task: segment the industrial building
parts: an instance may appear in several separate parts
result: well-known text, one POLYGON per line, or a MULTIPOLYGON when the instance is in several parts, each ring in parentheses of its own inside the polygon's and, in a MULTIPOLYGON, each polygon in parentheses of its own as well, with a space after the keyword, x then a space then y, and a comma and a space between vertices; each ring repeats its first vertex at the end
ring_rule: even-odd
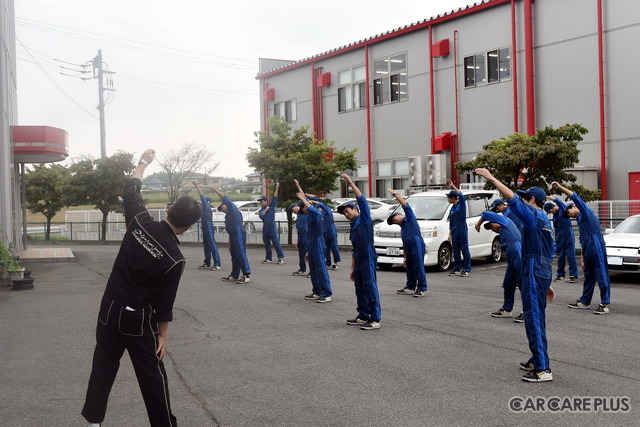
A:
POLYGON ((577 122, 590 130, 578 147, 581 151, 579 164, 573 172, 582 184, 592 189, 601 188, 603 199, 612 200, 640 199, 640 130, 635 97, 640 91, 640 84, 634 74, 640 64, 637 53, 640 41, 640 2, 627 0, 488 0, 361 40, 297 61, 261 59, 259 75, 262 131, 267 131, 267 118, 273 115, 281 116, 295 128, 308 125, 318 138, 335 141, 337 147, 358 148, 359 169, 354 172, 358 184, 368 196, 385 196, 387 187, 405 190, 445 184, 449 177, 463 183, 478 180, 472 175, 458 176, 453 166, 455 162, 471 160, 489 142, 517 132, 533 135, 537 129, 577 122))

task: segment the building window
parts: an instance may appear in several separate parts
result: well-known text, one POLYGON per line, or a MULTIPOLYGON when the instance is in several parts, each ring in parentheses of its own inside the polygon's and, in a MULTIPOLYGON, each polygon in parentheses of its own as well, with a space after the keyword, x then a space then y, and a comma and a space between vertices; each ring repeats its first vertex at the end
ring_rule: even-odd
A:
POLYGON ((344 112, 364 108, 366 107, 365 76, 365 66, 359 66, 343 70, 338 72, 338 112, 344 112))
POLYGON ((292 99, 294 100, 285 101, 274 104, 274 116, 280 117, 284 119, 289 123, 297 121, 297 99, 292 99))
POLYGON ((381 105, 386 103, 403 101, 408 99, 407 59, 407 55, 404 53, 374 61, 374 78, 373 82, 374 96, 374 105, 381 105))
POLYGON ((510 48, 501 48, 468 56, 464 58, 464 65, 465 87, 473 87, 490 83, 494 83, 511 79, 511 73, 510 48))

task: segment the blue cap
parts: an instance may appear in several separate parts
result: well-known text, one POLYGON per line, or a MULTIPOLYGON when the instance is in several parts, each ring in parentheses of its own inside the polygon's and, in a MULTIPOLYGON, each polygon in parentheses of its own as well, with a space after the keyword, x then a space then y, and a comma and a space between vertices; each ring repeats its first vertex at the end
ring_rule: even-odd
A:
POLYGON ((347 202, 349 203, 346 203, 337 207, 337 211, 339 214, 343 214, 345 208, 349 207, 353 208, 358 209, 358 206, 355 204, 351 202, 347 202))
POLYGON ((457 191, 453 190, 449 191, 451 192, 446 193, 446 196, 449 197, 455 197, 457 198, 459 194, 457 191))
POLYGON ((395 217, 397 215, 401 215, 401 213, 399 212, 393 212, 387 219, 387 223, 388 225, 392 225, 393 223, 393 217, 395 217))
POLYGON ((258 199, 258 201, 268 200, 267 196, 262 195, 262 197, 261 195, 258 199))
POLYGON ((209 197, 205 197, 205 201, 208 203, 211 203, 212 201, 213 200, 209 197))
POLYGON ((298 203, 291 203, 288 208, 288 209, 292 209, 294 207, 298 205, 298 203))
POLYGON ((517 194, 518 193, 522 195, 528 195, 533 196, 536 200, 544 202, 546 199, 546 192, 542 188, 533 186, 535 187, 531 187, 527 190, 517 190, 517 194))
POLYGON ((547 214, 549 214, 551 209, 556 205, 552 204, 554 203, 548 202, 544 204, 543 208, 547 214))
POLYGON ((497 199, 495 200, 494 200, 490 207, 490 211, 495 212, 498 206, 506 203, 501 199, 497 199))

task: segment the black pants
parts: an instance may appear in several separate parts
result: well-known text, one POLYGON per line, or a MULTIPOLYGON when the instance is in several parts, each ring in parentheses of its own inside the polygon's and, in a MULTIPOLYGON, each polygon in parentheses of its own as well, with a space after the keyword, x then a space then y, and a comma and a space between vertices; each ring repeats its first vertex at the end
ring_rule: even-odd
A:
POLYGON ((151 305, 134 311, 128 310, 126 304, 103 297, 99 314, 96 333, 97 344, 94 352, 92 369, 82 414, 90 423, 100 423, 104 420, 109 395, 119 367, 125 348, 129 353, 144 400, 151 426, 177 426, 176 418, 171 412, 167 377, 163 362, 156 356, 158 324, 151 320, 151 305))

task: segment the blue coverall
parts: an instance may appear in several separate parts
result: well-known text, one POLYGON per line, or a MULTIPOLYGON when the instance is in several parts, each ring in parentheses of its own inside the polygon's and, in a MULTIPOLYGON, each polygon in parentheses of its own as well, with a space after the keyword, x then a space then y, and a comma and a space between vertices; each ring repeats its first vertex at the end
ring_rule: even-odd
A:
POLYGON ((522 222, 514 212, 513 210, 508 207, 501 213, 506 217, 509 218, 516 226, 521 233, 524 227, 524 226, 522 222))
POLYGON ((305 258, 307 253, 307 233, 309 218, 310 217, 299 212, 296 217, 297 243, 298 252, 299 256, 299 272, 306 272, 306 262, 305 258))
POLYGON ((314 206, 309 206, 307 209, 309 220, 307 230, 307 248, 309 267, 312 284, 312 293, 321 297, 327 297, 332 295, 331 285, 324 259, 325 244, 324 240, 323 219, 323 212, 314 206))
POLYGON ((275 219, 276 208, 278 200, 277 196, 267 205, 270 208, 265 212, 266 207, 263 207, 259 210, 258 214, 263 223, 263 242, 265 246, 266 255, 265 260, 272 260, 272 255, 271 244, 272 242, 276 250, 277 256, 280 260, 285 257, 278 237, 275 219))
POLYGON ((237 279, 242 271, 243 275, 251 275, 249 263, 246 254, 246 230, 243 224, 243 218, 241 213, 234 203, 225 195, 222 200, 227 208, 225 219, 225 226, 229 239, 229 249, 232 261, 232 271, 230 276, 237 279))
POLYGON ((586 305, 591 303, 596 281, 597 281, 599 286, 602 304, 610 304, 610 283, 608 270, 606 246, 601 231, 599 220, 593 211, 588 207, 576 192, 570 198, 575 204, 581 213, 576 217, 580 234, 580 243, 582 248, 584 269, 584 278, 583 293, 579 301, 586 305))
POLYGON ((204 263, 207 267, 211 265, 211 259, 213 255, 214 266, 220 266, 221 264, 217 245, 215 241, 212 218, 212 212, 210 203, 204 195, 201 197, 202 207, 201 224, 203 236, 203 245, 205 258, 204 259, 204 263))
POLYGON ((520 287, 522 270, 522 239, 520 231, 514 222, 509 218, 503 215, 499 215, 493 212, 486 211, 482 213, 481 218, 484 221, 496 223, 500 225, 500 232, 501 248, 507 253, 507 266, 503 280, 504 298, 502 309, 510 312, 513 310, 515 293, 516 287, 520 287))
POLYGON ((367 321, 374 321, 379 322, 381 318, 380 300, 378 291, 376 271, 377 265, 377 256, 373 243, 373 226, 370 214, 370 209, 365 197, 362 195, 356 199, 360 214, 351 221, 350 228, 350 239, 352 243, 354 263, 354 281, 357 304, 358 318, 367 321))
POLYGON ((333 215, 330 208, 322 203, 318 203, 317 205, 323 212, 324 232, 325 246, 326 244, 325 253, 325 262, 326 266, 331 266, 331 255, 333 255, 334 264, 341 262, 341 259, 337 242, 337 232, 335 226, 333 215))
POLYGON ((552 264, 555 248, 553 231, 550 221, 543 210, 536 209, 525 202, 517 195, 506 201, 523 223, 522 242, 522 261, 521 294, 525 323, 525 328, 532 356, 529 360, 537 371, 549 369, 549 360, 547 347, 545 313, 546 303, 546 296, 552 281, 552 264))
POLYGON ((405 288, 413 290, 427 291, 427 282, 424 267, 424 258, 426 251, 426 247, 420 231, 420 228, 414 213, 410 205, 403 206, 403 209, 405 214, 403 220, 400 225, 401 229, 401 235, 406 262, 406 270, 407 280, 405 288))
POLYGON ((468 230, 466 220, 466 203, 465 198, 462 192, 458 192, 458 203, 453 205, 450 211, 449 221, 450 223, 449 228, 452 233, 452 238, 451 242, 453 247, 454 261, 453 271, 471 271, 471 258, 469 250, 468 237, 468 230))
POLYGON ((553 216, 552 220, 554 225, 556 249, 558 260, 557 277, 565 277, 565 257, 569 265, 569 275, 578 278, 578 267, 576 258, 575 243, 575 238, 572 226, 571 219, 564 216, 566 209, 566 205, 557 197, 553 200, 559 209, 553 216))

